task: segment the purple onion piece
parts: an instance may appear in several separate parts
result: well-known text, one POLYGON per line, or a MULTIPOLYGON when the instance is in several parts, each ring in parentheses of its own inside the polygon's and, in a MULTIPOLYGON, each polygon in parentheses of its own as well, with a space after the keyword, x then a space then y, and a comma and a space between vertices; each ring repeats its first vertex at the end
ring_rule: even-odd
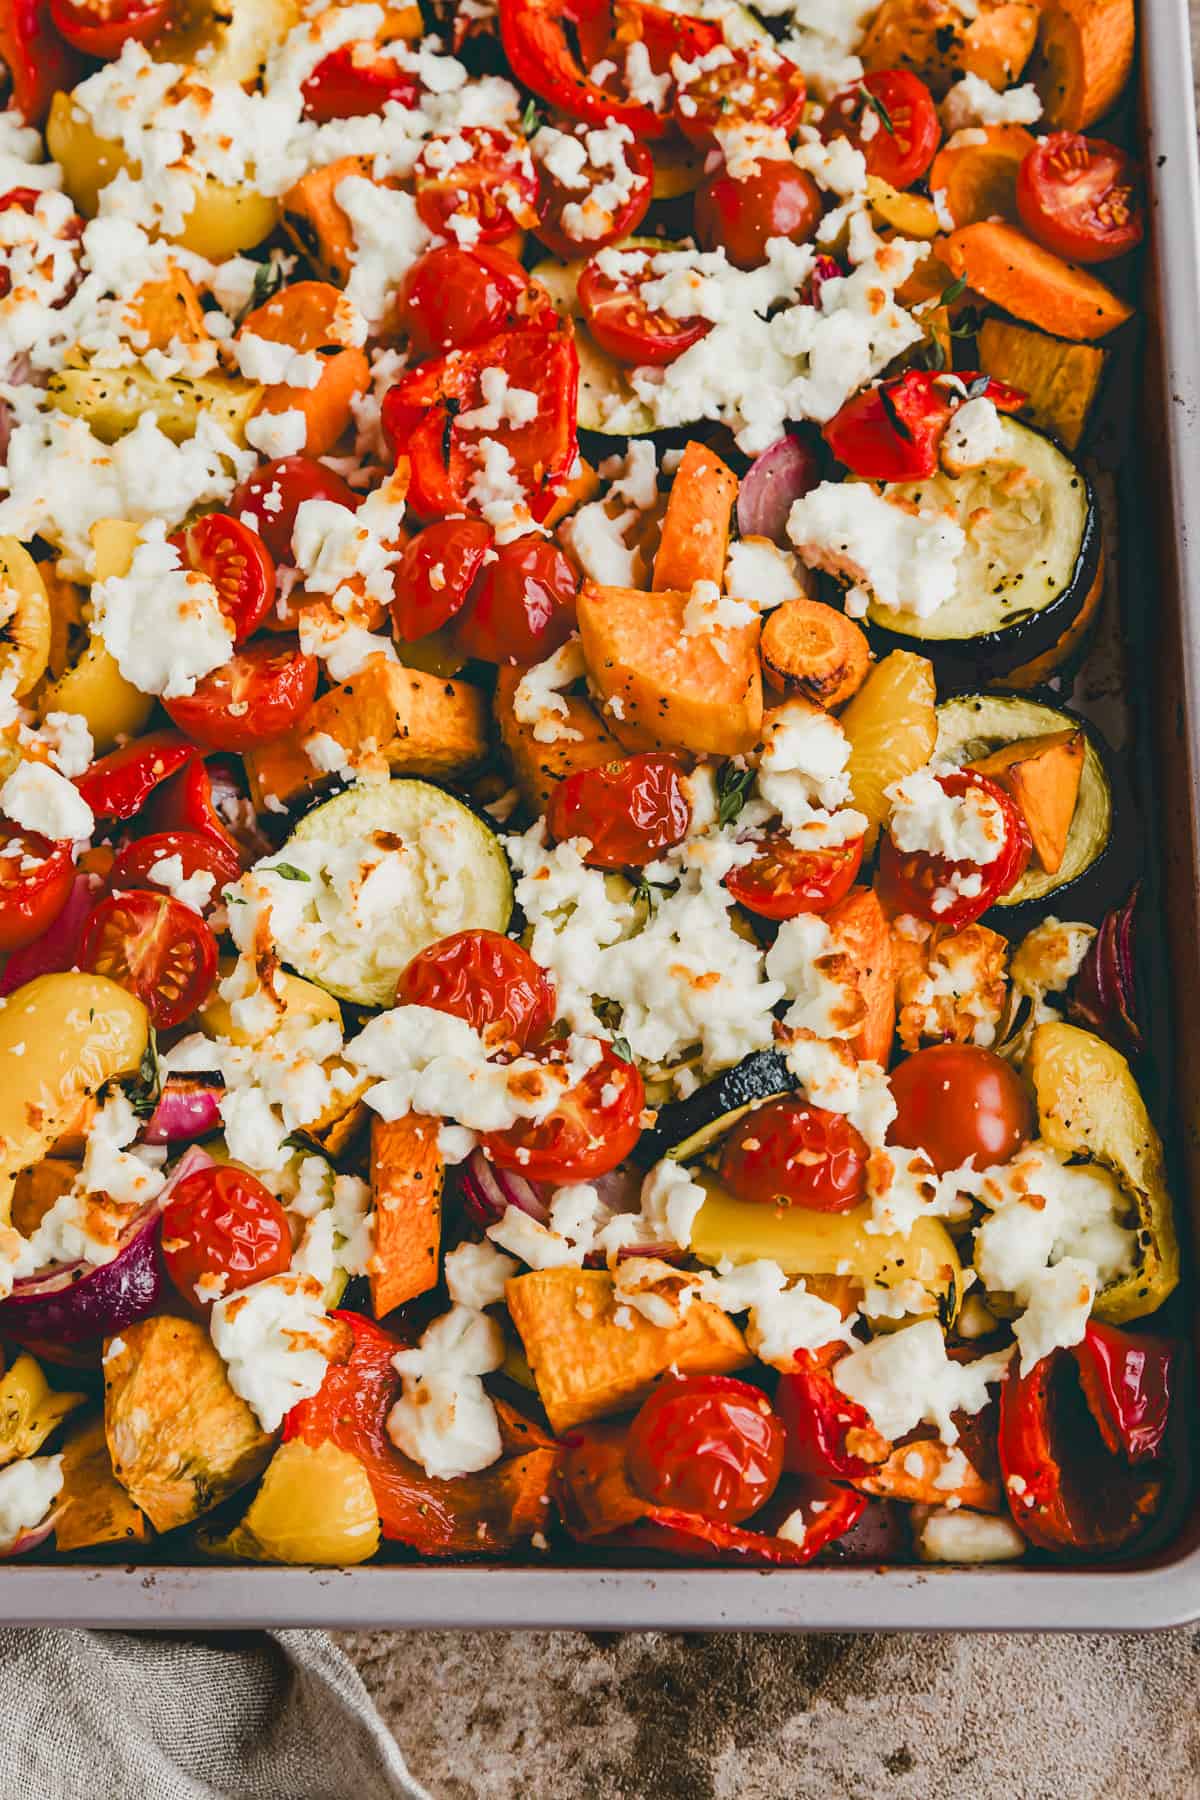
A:
POLYGON ((543 1225, 548 1217, 547 1204, 540 1190, 524 1178, 510 1171, 497 1169, 478 1146, 459 1170, 459 1182, 466 1212, 477 1224, 487 1227, 499 1221, 510 1204, 543 1225))
POLYGON ((56 1505, 39 1525, 22 1531, 7 1548, 0 1548, 0 1560, 7 1560, 30 1552, 46 1541, 54 1530, 58 1519, 63 1510, 62 1506, 56 1505))
POLYGON ((8 402, 0 400, 0 461, 5 461, 7 454, 11 435, 13 420, 12 409, 8 402))
POLYGON ((1068 1009, 1072 1019, 1101 1036, 1125 1054, 1137 1054, 1144 1046, 1144 1036, 1138 1017, 1136 965, 1136 916, 1141 884, 1136 885, 1124 903, 1105 916, 1081 966, 1068 1009))
POLYGON ((740 483, 737 505, 737 523, 741 536, 765 536, 781 547, 789 548, 786 526, 792 504, 819 484, 819 470, 816 452, 799 438, 789 434, 779 439, 756 458, 740 483))
POLYGON ((827 255, 819 255, 815 260, 809 283, 809 302, 819 309, 822 305, 822 289, 827 281, 843 278, 845 272, 835 258, 827 255))
POLYGON ((214 1133, 221 1128, 220 1103, 224 1090, 220 1075, 214 1074, 168 1075, 158 1102, 142 1134, 142 1141, 155 1145, 182 1143, 214 1133))

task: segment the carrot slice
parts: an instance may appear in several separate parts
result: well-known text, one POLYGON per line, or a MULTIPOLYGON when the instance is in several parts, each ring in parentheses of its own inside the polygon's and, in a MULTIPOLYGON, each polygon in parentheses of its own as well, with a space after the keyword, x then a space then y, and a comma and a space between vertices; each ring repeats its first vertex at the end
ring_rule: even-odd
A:
POLYGON ((845 952, 854 960, 854 984, 865 1011, 861 1028, 851 1043, 857 1057, 886 1065, 895 1028, 895 974, 890 924, 876 895, 871 888, 856 887, 824 915, 836 950, 845 952))
POLYGON ((1058 129, 1082 130, 1096 122, 1114 103, 1130 75, 1136 34, 1134 0, 1042 0, 1038 43, 1028 71, 1042 101, 1046 125, 1058 129))
POLYGON ((764 673, 768 680, 787 694, 800 694, 831 710, 842 705, 859 689, 867 675, 870 658, 867 637, 853 621, 834 607, 803 597, 786 601, 770 613, 762 632, 761 651, 764 673))
POLYGON ((938 152, 928 174, 930 193, 944 195, 944 204, 957 228, 999 216, 1016 225, 1018 219, 1015 197, 1016 178, 1021 162, 1035 144, 1034 136, 1022 126, 1009 124, 983 127, 960 133, 938 152))
POLYGON ((719 457, 700 442, 689 441, 671 487, 653 572, 653 590, 659 592, 677 589, 686 593, 701 579, 723 585, 732 511, 738 492, 738 479, 719 457))
POLYGON ((434 1287, 438 1277, 442 1194, 445 1166, 438 1144, 439 1121, 411 1113, 395 1121, 373 1120, 371 1136, 371 1183, 375 1205, 375 1242, 368 1269, 373 1309, 378 1318, 434 1287))
POLYGON ((1050 253, 1005 222, 982 221, 960 228, 938 242, 938 251, 955 276, 965 278, 969 287, 1016 317, 1039 325, 1053 334, 1073 340, 1091 340, 1103 337, 1130 319, 1134 310, 1096 277, 1050 253))

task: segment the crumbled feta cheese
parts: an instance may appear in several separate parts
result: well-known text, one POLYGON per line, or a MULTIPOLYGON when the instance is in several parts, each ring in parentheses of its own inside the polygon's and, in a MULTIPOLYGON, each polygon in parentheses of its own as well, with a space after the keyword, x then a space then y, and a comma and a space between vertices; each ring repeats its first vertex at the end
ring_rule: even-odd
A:
POLYGON ((953 413, 940 447, 942 464, 949 474, 956 475, 994 460, 1002 454, 1004 440, 1000 416, 993 402, 983 394, 968 400, 953 413))
POLYGON ((444 1261, 444 1276, 452 1306, 483 1311, 487 1306, 504 1302, 506 1282, 519 1272, 519 1263, 512 1257, 503 1254, 486 1240, 478 1243, 464 1242, 446 1254, 444 1261))
POLYGON ((905 853, 921 852, 951 861, 964 861, 979 865, 988 865, 1002 853, 1007 837, 1004 815, 998 801, 982 787, 969 786, 961 794, 948 793, 930 767, 923 767, 891 784, 884 792, 891 805, 888 832, 897 848, 905 853))
POLYGON ((567 723, 568 707, 562 691, 583 678, 587 671, 579 636, 573 636, 548 658, 526 670, 514 691, 513 712, 518 721, 530 726, 535 741, 548 744, 582 739, 582 733, 567 723))
POLYGON ((8 1553, 25 1534, 36 1530, 44 1524, 63 1486, 63 1459, 60 1454, 42 1457, 26 1457, 0 1469, 0 1553, 8 1553))
POLYGON ((850 1324, 835 1305, 807 1291, 804 1280, 791 1282, 776 1262, 760 1260, 740 1265, 724 1273, 704 1275, 699 1296, 730 1314, 750 1312, 745 1334, 750 1348, 760 1360, 784 1372, 794 1372, 799 1351, 816 1351, 835 1341, 854 1342, 850 1324))
POLYGON ((301 1400, 313 1396, 320 1387, 340 1329, 325 1313, 322 1283, 313 1275, 293 1270, 270 1277, 216 1301, 210 1314, 210 1333, 215 1347, 225 1362, 231 1387, 252 1408, 266 1432, 276 1431, 288 1411, 301 1400))
POLYGON ((965 129, 995 125, 1032 125, 1042 117, 1042 105, 1035 86, 1028 84, 998 91, 978 75, 968 72, 951 86, 939 108, 946 135, 965 129))
POLYGON ((803 597, 806 591, 793 557, 765 537, 751 536, 733 541, 729 546, 725 574, 725 588, 729 595, 753 602, 758 612, 762 613, 794 598, 803 597))
POLYGON ((128 572, 96 583, 92 590, 94 625, 125 677, 142 692, 171 698, 193 694, 198 681, 229 660, 234 644, 234 631, 220 604, 218 591, 207 575, 182 565, 178 549, 167 540, 164 522, 148 521, 142 528, 128 572))
POLYGON ((504 1334, 498 1322, 484 1313, 459 1305, 429 1325, 416 1348, 398 1353, 392 1361, 402 1377, 402 1394, 387 1416, 386 1429, 396 1448, 419 1464, 432 1479, 453 1479, 489 1466, 501 1456, 502 1446, 495 1409, 480 1377, 500 1367, 504 1358, 504 1334))
POLYGON ((931 1318, 875 1338, 849 1352, 832 1365, 833 1381, 840 1391, 863 1407, 877 1430, 892 1442, 924 1423, 936 1427, 944 1443, 955 1444, 959 1434, 951 1415, 956 1412, 978 1413, 989 1400, 988 1389, 1004 1379, 1012 1352, 1006 1349, 970 1362, 956 1362, 947 1356, 944 1336, 938 1323, 931 1318))
POLYGON ((22 760, 0 787, 0 812, 26 830, 41 833, 52 839, 77 841, 89 839, 96 823, 91 809, 71 782, 57 770, 40 761, 22 760))
POLYGON ((956 591, 958 564, 968 540, 957 520, 929 508, 909 511, 891 502, 864 482, 824 482, 792 504, 787 531, 803 562, 871 590, 882 607, 910 612, 923 619, 932 616, 956 591))
POLYGON ((914 1543, 921 1561, 966 1564, 981 1564, 1019 1560, 1026 1553, 1027 1541, 1010 1518, 945 1507, 927 1508, 914 1508, 914 1543))
POLYGON ((181 855, 177 853, 171 856, 158 858, 147 870, 147 879, 150 884, 164 888, 176 899, 198 912, 203 912, 212 900, 217 878, 210 872, 199 868, 189 877, 185 877, 181 855))

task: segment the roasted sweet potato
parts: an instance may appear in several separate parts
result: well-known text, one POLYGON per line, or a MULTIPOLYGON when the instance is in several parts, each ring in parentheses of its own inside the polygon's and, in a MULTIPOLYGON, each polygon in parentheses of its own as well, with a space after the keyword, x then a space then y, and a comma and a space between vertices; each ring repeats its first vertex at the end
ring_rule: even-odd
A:
POLYGON ((595 767, 620 759, 624 750, 586 698, 565 695, 567 710, 563 723, 579 736, 560 738, 545 744, 534 738, 532 726, 515 716, 514 694, 525 671, 516 665, 499 667, 494 699, 495 719, 516 786, 527 806, 544 815, 558 784, 579 769, 595 767))
POLYGON ((559 1434, 582 1422, 636 1406, 668 1367, 687 1373, 729 1373, 751 1360, 740 1330, 726 1314, 707 1303, 693 1299, 674 1326, 656 1325, 615 1297, 612 1277, 606 1271, 557 1268, 520 1275, 507 1283, 506 1296, 512 1320, 520 1336, 552 1429, 559 1434))
POLYGON ((1028 397, 1025 410, 1032 424, 1054 436, 1069 450, 1077 448, 1103 375, 1107 352, 1093 345, 1063 342, 1040 331, 997 318, 989 318, 983 322, 977 341, 979 367, 982 372, 1024 390, 1028 397))
POLYGON ((971 141, 944 145, 930 167, 928 178, 931 193, 944 195, 944 204, 957 227, 999 216, 1014 224, 1019 224, 1015 195, 1016 179, 1022 161, 1037 140, 1021 125, 1003 124, 978 128, 962 135, 971 141))
POLYGON ((306 174, 285 195, 283 201, 283 227, 300 252, 324 279, 343 286, 348 279, 353 266, 355 243, 350 220, 335 199, 336 188, 347 176, 373 180, 374 157, 364 155, 344 157, 306 174))
POLYGON ((380 659, 371 658, 360 673, 317 699, 299 728, 247 753, 245 761, 252 794, 257 809, 269 808, 268 797, 285 804, 314 789, 325 777, 305 748, 306 741, 320 733, 343 747, 348 768, 382 763, 395 773, 441 777, 464 775, 484 759, 488 746, 486 696, 475 687, 380 659))
POLYGON ((23 1237, 31 1236, 50 1207, 72 1186, 78 1171, 75 1163, 62 1157, 49 1156, 18 1174, 13 1192, 12 1225, 23 1237))
POLYGON ((635 736, 630 748, 643 748, 647 742, 702 754, 731 755, 749 752, 759 740, 762 720, 762 683, 758 653, 759 623, 716 627, 689 635, 684 630, 688 594, 677 591, 650 593, 585 582, 578 600, 578 619, 585 657, 594 687, 603 697, 614 733, 624 744, 628 728, 635 736))
POLYGON ((974 0, 970 8, 957 6, 953 0, 883 0, 858 51, 868 72, 904 66, 916 70, 938 95, 944 94, 956 76, 968 72, 977 75, 999 90, 1018 79, 1034 47, 1038 24, 1038 0, 974 0))
POLYGON ((859 1058, 887 1065, 895 1023, 895 972, 889 922, 873 889, 857 886, 824 915, 835 947, 849 957, 852 967, 852 981, 863 1007, 862 1024, 850 1043, 859 1058))
POLYGON ((222 1360, 202 1323, 192 1319, 160 1315, 137 1322, 106 1342, 104 1356, 106 1439, 114 1474, 157 1531, 164 1532, 194 1520, 258 1475, 269 1461, 274 1439, 262 1430, 252 1409, 231 1389, 222 1360))
POLYGON ((348 300, 330 282, 306 281, 289 285, 248 315, 239 330, 239 339, 250 336, 287 345, 297 352, 320 357, 320 376, 314 386, 273 382, 266 388, 258 409, 262 414, 301 412, 306 422, 306 451, 317 457, 331 451, 351 421, 351 403, 370 386, 370 367, 363 347, 354 341, 355 313, 348 300))
POLYGON ((1028 71, 1042 101, 1045 124, 1052 129, 1085 130, 1111 108, 1124 86, 1131 70, 1135 41, 1135 0, 1042 0, 1037 46, 1028 71))
POLYGON ((770 613, 763 627, 760 646, 764 675, 772 685, 787 694, 800 694, 831 710, 841 707, 858 691, 867 675, 871 657, 866 635, 851 619, 834 607, 804 597, 785 601, 770 613))
POLYGON ((1009 792, 1027 822, 1036 860, 1049 873, 1055 873, 1061 865, 1079 793, 1085 750, 1082 730, 1065 730, 1005 746, 971 765, 1009 792))
POLYGON ((378 1318, 437 1285, 442 1193, 446 1165, 438 1146, 439 1120, 411 1113, 393 1122, 375 1117, 371 1131, 370 1177, 375 1209, 375 1240, 368 1270, 374 1313, 378 1318))
POLYGON ((133 338, 135 348, 142 353, 151 348, 166 352, 173 346, 212 344, 198 290, 190 277, 175 264, 171 264, 165 277, 141 284, 127 305, 124 312, 138 335, 133 338))
POLYGON ((938 251, 949 268, 978 294, 1017 317, 1031 321, 1064 338, 1089 341, 1106 336, 1132 317, 1133 309, 1090 272, 1069 263, 1041 247, 1003 221, 982 221, 960 228, 938 242, 938 251))
POLYGON ((61 1552, 112 1543, 143 1544, 153 1536, 147 1519, 114 1475, 106 1438, 103 1414, 97 1411, 82 1418, 68 1432, 62 1449, 63 1484, 59 1499, 60 1510, 55 1525, 56 1546, 61 1552))
POLYGON ((732 514, 738 491, 737 477, 715 453, 696 440, 689 441, 670 490, 658 550, 655 557, 652 586, 657 593, 672 590, 689 591, 695 582, 702 580, 723 584, 732 514))
POLYGON ((34 1455, 68 1415, 84 1401, 84 1394, 77 1392, 56 1392, 52 1390, 38 1362, 26 1352, 20 1352, 0 1382, 0 1467, 34 1455))

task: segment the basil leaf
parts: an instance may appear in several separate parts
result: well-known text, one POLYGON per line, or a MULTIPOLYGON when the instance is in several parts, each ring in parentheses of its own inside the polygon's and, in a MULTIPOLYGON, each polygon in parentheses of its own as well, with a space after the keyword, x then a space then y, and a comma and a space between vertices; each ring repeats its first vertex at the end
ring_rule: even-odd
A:
POLYGON ((723 826, 732 822, 739 815, 746 803, 754 778, 753 770, 729 761, 723 764, 717 775, 718 823, 723 826))
POLYGON ((283 862, 269 866, 269 872, 277 875, 281 878, 289 881, 306 883, 311 881, 310 875, 289 862, 283 862))

